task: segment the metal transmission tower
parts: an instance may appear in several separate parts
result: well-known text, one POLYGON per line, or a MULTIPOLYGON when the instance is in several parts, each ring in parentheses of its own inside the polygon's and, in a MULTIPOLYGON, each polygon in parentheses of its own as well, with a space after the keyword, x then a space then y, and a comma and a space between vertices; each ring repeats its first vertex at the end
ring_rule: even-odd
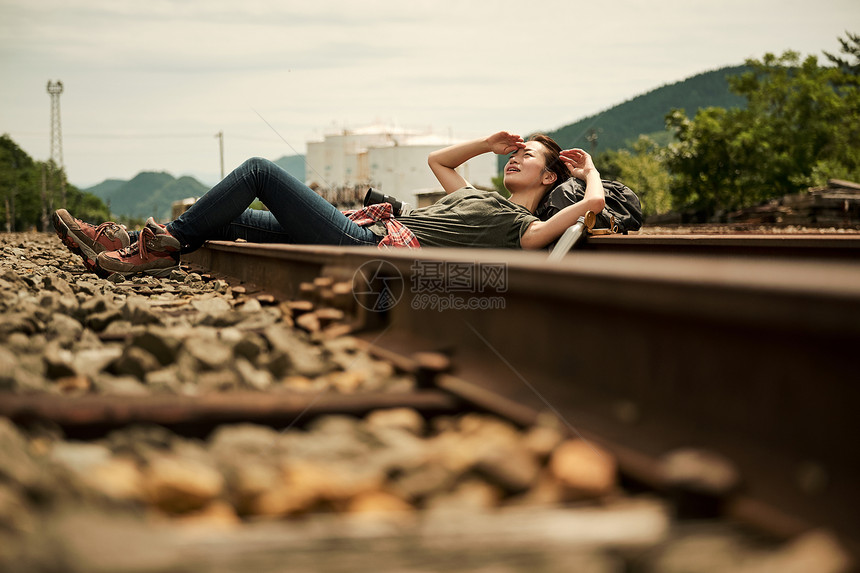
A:
POLYGON ((49 80, 47 86, 47 91, 51 98, 51 134, 50 157, 58 173, 62 202, 62 206, 66 208, 66 194, 63 157, 62 144, 62 137, 60 113, 60 95, 63 91, 63 85, 61 81, 53 82, 49 80))
POLYGON ((219 132, 215 134, 215 138, 219 139, 220 161, 220 169, 221 179, 224 180, 224 142, 223 131, 219 131, 219 132))

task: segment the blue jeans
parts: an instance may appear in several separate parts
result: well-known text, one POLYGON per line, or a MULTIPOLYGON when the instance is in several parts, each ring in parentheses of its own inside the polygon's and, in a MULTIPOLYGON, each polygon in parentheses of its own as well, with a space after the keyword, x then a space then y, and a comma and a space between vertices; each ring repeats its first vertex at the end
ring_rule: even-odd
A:
POLYGON ((377 245, 381 238, 366 228, 359 226, 345 216, 335 207, 301 182, 270 161, 252 157, 217 184, 177 219, 167 224, 167 230, 181 243, 183 254, 195 250, 207 240, 233 240, 241 238, 250 242, 337 245, 377 245), (260 199, 270 211, 254 210, 247 208, 256 199, 260 199))

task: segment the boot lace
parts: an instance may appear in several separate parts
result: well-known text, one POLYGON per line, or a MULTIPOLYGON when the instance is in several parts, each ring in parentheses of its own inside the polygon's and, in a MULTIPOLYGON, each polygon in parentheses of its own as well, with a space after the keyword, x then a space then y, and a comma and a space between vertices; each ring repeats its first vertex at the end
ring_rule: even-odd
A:
POLYGON ((104 222, 97 226, 94 238, 94 242, 98 242, 100 237, 105 235, 109 230, 113 230, 117 226, 116 223, 110 222, 104 222))
POLYGON ((146 245, 146 241, 155 237, 155 233, 148 227, 144 227, 141 232, 138 238, 138 241, 119 251, 122 257, 133 257, 139 250, 141 259, 146 259, 148 256, 148 249, 146 245))

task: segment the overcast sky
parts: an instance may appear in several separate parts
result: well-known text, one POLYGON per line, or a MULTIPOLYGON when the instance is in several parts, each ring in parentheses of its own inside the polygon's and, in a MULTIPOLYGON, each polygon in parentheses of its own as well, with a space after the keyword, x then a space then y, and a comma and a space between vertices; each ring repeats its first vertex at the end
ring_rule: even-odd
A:
POLYGON ((706 71, 789 49, 821 57, 821 50, 838 51, 837 37, 860 30, 860 3, 856 0, 602 0, 596 1, 422 0, 296 1, 285 0, 0 0, 0 133, 7 133, 36 160, 49 158, 50 98, 46 91, 47 80, 62 80, 65 90, 61 97, 64 160, 70 182, 84 188, 108 178, 129 179, 142 170, 168 171, 176 176, 189 174, 210 185, 219 179, 218 132, 223 130, 227 171, 254 154, 272 159, 305 151, 305 141, 321 139, 327 131, 382 122, 469 139, 503 129, 524 133, 554 129, 663 85, 706 71))

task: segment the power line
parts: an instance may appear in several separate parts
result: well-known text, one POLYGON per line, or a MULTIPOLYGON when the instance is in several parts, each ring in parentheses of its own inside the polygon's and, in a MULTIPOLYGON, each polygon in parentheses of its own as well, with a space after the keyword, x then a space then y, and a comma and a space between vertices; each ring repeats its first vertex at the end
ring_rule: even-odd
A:
MULTIPOLYGON (((97 139, 168 139, 211 138, 211 134, 207 133, 152 133, 148 134, 128 133, 113 133, 109 132, 99 133, 75 133, 73 132, 64 134, 64 138, 97 139)), ((280 142, 279 138, 270 136, 266 137, 262 136, 238 135, 230 133, 230 138, 238 140, 280 142)), ((20 137, 22 136, 33 137, 45 137, 46 133, 42 132, 16 131, 13 135, 20 137)))

